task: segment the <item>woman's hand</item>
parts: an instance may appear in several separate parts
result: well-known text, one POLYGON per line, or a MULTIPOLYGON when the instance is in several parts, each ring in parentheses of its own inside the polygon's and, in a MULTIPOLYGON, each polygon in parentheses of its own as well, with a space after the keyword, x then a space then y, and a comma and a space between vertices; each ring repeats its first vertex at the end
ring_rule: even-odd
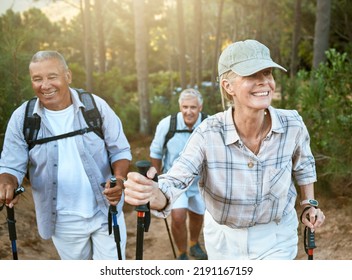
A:
POLYGON ((316 208, 312 206, 304 208, 300 218, 301 222, 305 225, 310 228, 312 232, 313 232, 323 224, 325 220, 325 216, 323 212, 320 208, 316 208))
POLYGON ((135 206, 147 204, 149 201, 151 209, 160 210, 165 208, 168 202, 166 198, 159 188, 158 183, 153 180, 157 173, 156 169, 152 166, 148 171, 146 177, 136 172, 130 172, 127 176, 127 180, 124 184, 125 188, 125 201, 130 204, 135 206))

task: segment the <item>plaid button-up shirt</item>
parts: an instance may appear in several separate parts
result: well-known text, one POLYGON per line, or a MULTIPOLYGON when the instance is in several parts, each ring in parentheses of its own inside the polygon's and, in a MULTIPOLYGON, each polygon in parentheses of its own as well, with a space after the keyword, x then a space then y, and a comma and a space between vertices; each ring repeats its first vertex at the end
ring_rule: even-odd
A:
POLYGON ((184 150, 167 174, 159 176, 159 186, 161 190, 169 200, 168 206, 161 212, 153 211, 156 216, 165 216, 169 213, 171 203, 181 192, 185 191, 195 176, 200 175, 199 187, 205 202, 207 209, 217 223, 226 225, 232 228, 241 228, 268 223, 272 221, 279 222, 282 217, 294 209, 297 193, 294 182, 300 186, 316 182, 315 161, 310 148, 310 139, 308 131, 300 115, 294 110, 285 110, 269 107, 272 126, 261 145, 258 155, 253 154, 242 142, 233 123, 233 108, 207 118, 192 134, 184 150), (249 160, 253 162, 253 166, 248 165, 249 160))

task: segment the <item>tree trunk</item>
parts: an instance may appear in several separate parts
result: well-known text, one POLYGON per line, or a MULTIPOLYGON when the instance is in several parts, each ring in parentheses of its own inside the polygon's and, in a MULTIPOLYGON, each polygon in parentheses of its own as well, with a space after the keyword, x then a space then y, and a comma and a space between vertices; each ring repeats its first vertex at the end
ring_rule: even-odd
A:
POLYGON ((219 56, 219 52, 221 39, 221 28, 222 16, 223 10, 224 0, 220 0, 218 14, 217 21, 216 38, 215 42, 214 55, 212 69, 212 74, 211 78, 212 86, 214 89, 215 91, 216 86, 217 68, 217 64, 219 56))
POLYGON ((144 16, 145 5, 144 0, 133 0, 134 17, 135 29, 135 54, 137 75, 138 85, 139 103, 140 109, 140 128, 139 130, 141 134, 147 135, 151 133, 150 108, 148 90, 148 78, 147 55, 147 37, 146 39, 147 31, 146 24, 144 16))
POLYGON ((190 74, 190 87, 194 88, 196 84, 196 45, 197 41, 195 37, 197 31, 196 30, 197 26, 196 15, 196 3, 197 1, 195 0, 193 4, 194 13, 193 16, 193 27, 190 32, 192 34, 190 39, 189 39, 191 43, 189 46, 189 50, 191 55, 190 68, 191 69, 190 74))
POLYGON ((178 42, 179 48, 179 61, 180 77, 180 81, 182 89, 183 89, 187 88, 186 71, 187 71, 186 62, 186 56, 185 35, 184 21, 183 10, 183 0, 177 0, 177 7, 178 27, 178 32, 179 44, 178 42))
POLYGON ((195 45, 195 79, 196 84, 200 89, 202 82, 202 0, 195 0, 195 32, 194 36, 195 40, 194 47, 195 45))
POLYGON ((297 72, 298 58, 298 48, 300 40, 301 34, 300 36, 301 28, 301 0, 296 0, 295 3, 295 11, 294 26, 292 38, 292 48, 291 55, 290 72, 290 76, 293 77, 295 76, 297 72))
POLYGON ((191 79, 190 83, 191 87, 196 87, 200 88, 201 86, 201 44, 202 42, 201 37, 202 39, 201 32, 201 0, 194 0, 194 4, 193 6, 194 10, 193 25, 193 30, 191 38, 192 45, 191 43, 190 49, 192 53, 191 66, 191 79))
POLYGON ((84 3, 84 47, 86 75, 86 90, 89 91, 93 91, 93 55, 92 42, 91 21, 90 6, 90 2, 89 0, 85 0, 84 3))
POLYGON ((314 42, 313 66, 314 69, 318 67, 320 63, 326 61, 325 51, 327 51, 329 47, 330 20, 331 8, 331 0, 317 0, 316 19, 315 25, 314 42))
POLYGON ((99 0, 95 0, 95 11, 97 26, 96 24, 97 29, 98 45, 98 69, 99 73, 105 73, 106 67, 106 52, 104 30, 104 18, 102 10, 103 10, 102 6, 105 1, 99 0))
POLYGON ((256 3, 259 7, 259 9, 257 9, 257 13, 259 21, 258 28, 257 26, 256 38, 259 42, 263 41, 264 34, 263 33, 263 28, 266 32, 265 28, 266 29, 264 25, 267 22, 263 19, 265 19, 265 11, 266 11, 265 7, 269 5, 266 2, 266 0, 258 0, 260 1, 256 3))

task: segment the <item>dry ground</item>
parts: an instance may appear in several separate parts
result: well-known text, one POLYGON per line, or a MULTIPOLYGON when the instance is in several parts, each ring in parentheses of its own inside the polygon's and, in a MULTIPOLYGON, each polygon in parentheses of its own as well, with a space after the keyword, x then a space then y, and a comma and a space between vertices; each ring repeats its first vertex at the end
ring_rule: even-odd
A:
MULTIPOLYGON (((314 259, 325 260, 352 260, 352 197, 324 195, 317 190, 317 195, 326 216, 326 224, 316 234, 316 243, 317 247, 314 251, 314 259)), ((58 256, 50 240, 43 240, 38 236, 31 192, 31 188, 27 188, 25 193, 15 208, 17 236, 18 257, 22 260, 57 260, 58 256)), ((149 231, 144 236, 144 254, 143 259, 150 260, 170 260, 174 259, 173 253, 166 225, 164 220, 152 217, 151 225, 149 231)), ((133 206, 125 205, 125 217, 127 225, 128 236, 127 245, 127 259, 131 260, 135 259, 136 223, 136 213, 133 206)), ((12 259, 11 247, 7 229, 6 212, 4 209, 0 214, 0 260, 8 260, 12 259)), ((151 139, 147 138, 141 138, 137 141, 131 141, 134 160, 147 159, 147 150, 151 139)), ((296 260, 306 260, 307 256, 304 251, 302 238, 303 234, 303 228, 299 228, 299 252, 296 260)), ((168 219, 168 225, 170 228, 170 220, 168 219)))

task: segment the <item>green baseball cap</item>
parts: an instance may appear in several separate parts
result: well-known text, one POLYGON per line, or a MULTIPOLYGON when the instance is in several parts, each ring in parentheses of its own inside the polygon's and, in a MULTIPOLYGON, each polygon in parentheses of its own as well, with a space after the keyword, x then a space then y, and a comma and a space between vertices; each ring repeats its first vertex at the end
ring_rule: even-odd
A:
POLYGON ((233 43, 226 47, 222 53, 219 58, 218 65, 218 75, 220 76, 226 72, 231 70, 238 75, 243 76, 248 76, 267 68, 272 68, 270 67, 278 68, 284 71, 288 71, 286 69, 273 61, 270 56, 270 50, 266 46, 259 42, 255 40, 246 40, 244 41, 240 41, 233 43))

